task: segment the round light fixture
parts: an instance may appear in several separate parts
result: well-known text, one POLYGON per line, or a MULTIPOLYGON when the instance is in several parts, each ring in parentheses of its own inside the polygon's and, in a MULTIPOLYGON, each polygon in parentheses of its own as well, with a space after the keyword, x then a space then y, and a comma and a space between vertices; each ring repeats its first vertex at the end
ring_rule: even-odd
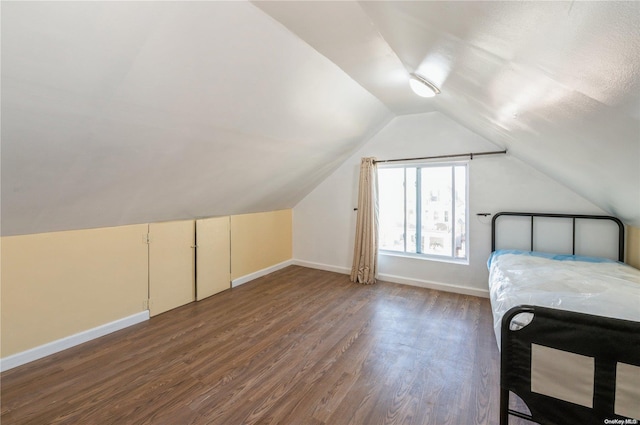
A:
POLYGON ((427 80, 423 77, 414 73, 412 73, 409 80, 410 86, 414 93, 422 97, 432 97, 441 92, 434 84, 427 80))

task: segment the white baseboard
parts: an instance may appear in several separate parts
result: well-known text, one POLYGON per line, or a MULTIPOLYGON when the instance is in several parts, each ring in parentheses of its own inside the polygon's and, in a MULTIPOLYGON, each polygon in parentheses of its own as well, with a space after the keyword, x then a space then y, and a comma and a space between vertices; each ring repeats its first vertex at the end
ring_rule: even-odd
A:
POLYGON ((0 359, 0 370, 2 372, 61 351, 108 334, 142 322, 149 319, 149 311, 144 311, 127 317, 119 319, 79 333, 65 337, 37 347, 18 353, 0 359))
POLYGON ((397 283, 442 291, 487 298, 489 298, 489 290, 487 290, 463 286, 446 283, 429 281, 386 274, 379 274, 378 279, 382 281, 397 283))
MULTIPOLYGON (((487 290, 451 284, 424 280, 393 275, 385 274, 379 274, 378 279, 383 281, 408 285, 437 290, 481 297, 485 298, 489 298, 489 291, 487 290)), ((351 269, 346 267, 336 266, 294 259, 293 264, 305 267, 340 273, 345 274, 351 274, 351 269)))
POLYGON ((294 264, 292 260, 288 260, 277 264, 255 272, 232 280, 231 287, 234 288, 238 286, 258 278, 279 270, 294 264))
POLYGON ((351 269, 347 267, 335 266, 319 263, 312 262, 301 260, 294 259, 292 264, 304 267, 317 269, 321 270, 334 272, 344 274, 351 274, 351 269))

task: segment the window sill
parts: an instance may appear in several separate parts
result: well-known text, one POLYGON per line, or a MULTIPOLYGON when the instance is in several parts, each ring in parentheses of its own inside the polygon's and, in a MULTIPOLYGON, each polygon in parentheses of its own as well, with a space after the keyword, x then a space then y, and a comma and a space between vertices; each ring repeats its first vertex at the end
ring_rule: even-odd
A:
POLYGON ((427 261, 447 263, 451 264, 464 265, 469 265, 468 259, 456 259, 423 254, 403 253, 391 251, 380 250, 378 254, 390 257, 397 257, 413 259, 427 261))

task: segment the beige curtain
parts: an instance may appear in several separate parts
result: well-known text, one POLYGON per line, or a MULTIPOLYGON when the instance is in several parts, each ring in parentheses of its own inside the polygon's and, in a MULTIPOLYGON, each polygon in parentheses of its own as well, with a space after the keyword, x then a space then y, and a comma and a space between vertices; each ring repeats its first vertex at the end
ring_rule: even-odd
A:
POLYGON ((375 158, 362 158, 360 170, 359 191, 355 242, 353 264, 351 274, 351 281, 366 284, 372 284, 376 282, 377 266, 378 240, 378 201, 377 172, 375 162, 375 158))

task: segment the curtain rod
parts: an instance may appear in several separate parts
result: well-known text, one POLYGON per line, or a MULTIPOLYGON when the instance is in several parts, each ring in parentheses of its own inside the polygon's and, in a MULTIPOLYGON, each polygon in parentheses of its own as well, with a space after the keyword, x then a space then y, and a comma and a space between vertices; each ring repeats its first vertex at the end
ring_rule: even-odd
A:
POLYGON ((507 149, 502 151, 498 151, 480 152, 474 153, 456 154, 435 156, 414 158, 391 159, 385 160, 375 160, 374 163, 383 163, 396 162, 409 161, 420 160, 441 159, 448 158, 469 157, 472 161, 475 156, 479 156, 499 154, 507 154, 507 149))

